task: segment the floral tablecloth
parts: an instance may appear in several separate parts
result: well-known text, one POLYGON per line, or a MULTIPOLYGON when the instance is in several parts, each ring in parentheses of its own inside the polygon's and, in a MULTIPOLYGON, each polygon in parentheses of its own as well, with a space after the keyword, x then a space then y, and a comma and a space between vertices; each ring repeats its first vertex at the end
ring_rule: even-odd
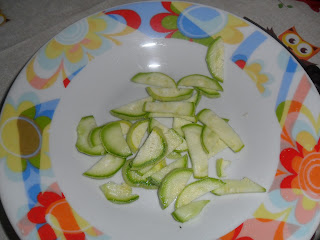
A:
MULTIPOLYGON (((54 36, 66 27, 80 19, 94 13, 117 5, 134 2, 131 0, 111 0, 107 1, 97 0, 71 0, 67 1, 63 0, 0 0, 0 98, 3 102, 6 94, 18 73, 37 50, 54 36)), ((267 32, 290 50, 294 56, 304 68, 316 85, 319 92, 320 90, 320 71, 318 67, 320 63, 320 1, 316 0, 240 0, 236 1, 228 0, 200 0, 195 2, 211 6, 230 12, 251 22, 267 32)), ((18 239, 7 218, 4 210, 0 207, 0 218, 1 222, 0 235, 0 239, 18 239)), ((317 206, 315 211, 319 211, 319 203, 316 203, 317 206)), ((316 234, 313 239, 320 239, 320 237, 316 234)))

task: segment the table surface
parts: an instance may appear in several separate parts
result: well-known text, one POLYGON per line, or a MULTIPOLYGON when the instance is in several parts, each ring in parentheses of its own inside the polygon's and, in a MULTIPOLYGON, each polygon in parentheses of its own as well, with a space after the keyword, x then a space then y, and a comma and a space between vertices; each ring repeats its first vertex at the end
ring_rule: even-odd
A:
MULTIPOLYGON (((117 5, 136 2, 132 0, 34 0, 0 0, 0 97, 2 104, 11 85, 20 71, 37 50, 49 40, 62 30, 71 24, 89 15, 117 5), (1 23, 1 13, 10 21, 1 23)), ((231 0, 199 0, 195 2, 215 7, 232 13, 240 17, 246 17, 264 28, 272 28, 277 37, 283 32, 294 26, 298 33, 303 39, 312 44, 320 47, 320 14, 319 9, 320 5, 320 1, 316 0, 239 0, 235 1, 231 0)), ((0 239, 11 240, 19 239, 15 233, 8 220, 1 204, 0 205, 0 239)), ((320 65, 320 52, 308 60, 316 64, 320 65)), ((320 234, 317 233, 314 239, 320 239, 320 234)), ((320 74, 315 77, 320 82, 320 74)))

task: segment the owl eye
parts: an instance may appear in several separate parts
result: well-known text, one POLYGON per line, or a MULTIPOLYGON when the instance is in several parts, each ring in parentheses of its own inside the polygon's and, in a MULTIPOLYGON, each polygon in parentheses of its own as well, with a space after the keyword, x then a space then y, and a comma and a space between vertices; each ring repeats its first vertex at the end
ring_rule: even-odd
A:
POLYGON ((300 53, 304 55, 309 55, 312 51, 312 47, 308 44, 306 43, 302 43, 298 45, 297 48, 300 53))
POLYGON ((294 45, 298 44, 300 42, 300 38, 296 35, 291 33, 291 34, 286 35, 285 39, 289 44, 294 45))

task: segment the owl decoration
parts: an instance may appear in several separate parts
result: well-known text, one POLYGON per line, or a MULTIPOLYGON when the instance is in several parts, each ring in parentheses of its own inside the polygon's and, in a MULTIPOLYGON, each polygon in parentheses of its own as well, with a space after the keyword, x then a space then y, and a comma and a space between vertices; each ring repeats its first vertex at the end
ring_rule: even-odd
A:
POLYGON ((287 46, 290 51, 298 58, 301 60, 305 60, 306 61, 308 60, 320 51, 320 47, 315 46, 304 40, 297 32, 295 27, 292 27, 287 30, 278 36, 278 38, 283 44, 287 46))
POLYGON ((278 36, 275 33, 272 28, 267 28, 265 29, 252 21, 251 22, 258 26, 265 31, 274 38, 285 45, 288 49, 297 59, 310 77, 317 89, 320 94, 320 70, 318 66, 314 63, 310 62, 309 59, 315 55, 320 51, 320 47, 311 44, 303 39, 297 32, 295 27, 290 28, 278 36))

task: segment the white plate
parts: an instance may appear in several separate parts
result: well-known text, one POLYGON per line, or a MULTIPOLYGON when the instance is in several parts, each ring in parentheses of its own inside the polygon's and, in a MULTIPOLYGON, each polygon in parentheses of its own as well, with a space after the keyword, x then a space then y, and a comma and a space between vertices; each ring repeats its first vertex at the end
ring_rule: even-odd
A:
MULTIPOLYGON (((63 31, 41 48, 21 72, 9 93, 1 113, 0 126, 1 139, 0 152, 1 161, 0 176, 1 198, 7 213, 19 236, 23 239, 34 239, 38 233, 43 239, 59 238, 76 239, 193 239, 235 239, 243 237, 254 239, 310 239, 319 221, 318 208, 320 185, 318 178, 320 171, 319 136, 319 96, 307 75, 290 54, 279 44, 265 33, 241 18, 214 8, 190 3, 178 2, 170 3, 146 2, 126 5, 106 10, 79 21, 63 31), (99 126, 116 119, 109 114, 110 110, 127 103, 147 96, 145 86, 132 83, 129 79, 138 72, 160 71, 167 74, 177 80, 186 75, 197 73, 210 76, 205 59, 208 44, 217 36, 222 36, 226 50, 224 91, 219 99, 208 99, 203 97, 197 109, 210 108, 223 117, 230 119, 230 125, 239 133, 246 146, 239 154, 227 149, 210 159, 209 175, 216 178, 215 159, 222 157, 233 161, 227 170, 228 178, 239 179, 246 176, 265 187, 268 193, 235 195, 218 197, 208 193, 201 198, 212 200, 198 217, 184 224, 176 222, 172 217, 173 205, 163 211, 159 204, 156 190, 132 189, 141 196, 138 201, 127 205, 117 205, 107 201, 98 186, 110 180, 95 180, 81 175, 100 158, 80 154, 75 147, 77 125, 82 116, 94 115, 99 126)), ((120 171, 111 180, 119 183, 123 181, 120 171)))

